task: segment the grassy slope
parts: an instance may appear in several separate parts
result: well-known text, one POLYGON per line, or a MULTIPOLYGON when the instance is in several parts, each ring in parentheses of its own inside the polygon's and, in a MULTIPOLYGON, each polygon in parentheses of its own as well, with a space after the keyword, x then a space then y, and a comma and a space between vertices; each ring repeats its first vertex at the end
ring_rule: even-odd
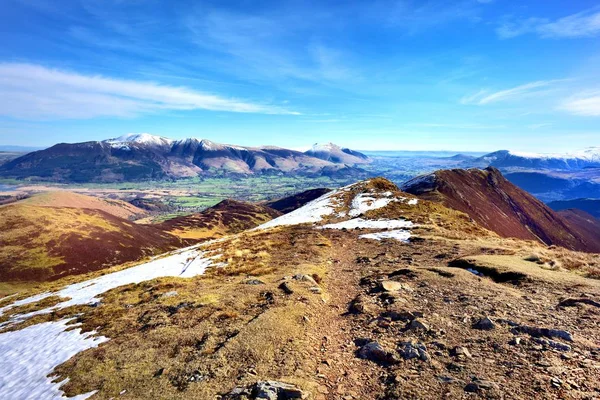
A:
POLYGON ((201 212, 186 216, 177 217, 166 221, 158 225, 162 229, 182 238, 193 239, 201 239, 219 237, 253 228, 274 218, 280 215, 280 213, 267 207, 239 201, 229 200, 224 200, 216 205, 201 212))
POLYGON ((145 215, 146 211, 120 200, 104 199, 96 197, 83 195, 68 191, 54 191, 36 194, 18 203, 42 207, 67 207, 83 209, 101 210, 107 213, 118 217, 127 219, 132 217, 145 215))
POLYGON ((3 244, 0 248, 0 279, 4 281, 13 281, 28 280, 39 281, 57 278, 61 276, 80 273, 141 258, 147 255, 172 249, 182 246, 181 240, 154 227, 137 225, 99 210, 79 209, 75 208, 35 206, 24 204, 13 204, 0 208, 0 234, 3 244))

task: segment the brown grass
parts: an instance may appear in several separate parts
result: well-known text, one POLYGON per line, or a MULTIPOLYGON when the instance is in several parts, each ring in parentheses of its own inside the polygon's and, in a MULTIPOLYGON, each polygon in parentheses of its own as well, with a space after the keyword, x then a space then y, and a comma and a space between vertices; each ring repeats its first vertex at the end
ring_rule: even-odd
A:
POLYGON ((164 278, 118 288, 105 293, 99 307, 79 306, 45 318, 64 318, 67 312, 78 314, 77 321, 82 323, 85 330, 95 330, 113 340, 79 354, 57 369, 61 380, 68 377, 70 381, 62 388, 70 395, 99 389, 99 398, 115 397, 124 389, 135 398, 192 398, 211 399, 237 385, 252 382, 256 377, 248 371, 275 379, 287 380, 309 388, 316 361, 302 355, 307 342, 305 316, 311 316, 323 306, 322 295, 311 293, 308 282, 289 280, 295 293, 287 296, 278 287, 282 279, 300 273, 322 277, 326 275, 327 265, 325 258, 328 242, 320 233, 308 228, 293 227, 265 232, 247 232, 209 246, 207 250, 217 250, 224 255, 218 261, 228 262, 227 267, 211 267, 205 275, 190 279, 164 278), (264 285, 249 285, 244 283, 248 275, 260 275, 264 285), (195 377, 201 377, 202 383, 194 382, 195 377))

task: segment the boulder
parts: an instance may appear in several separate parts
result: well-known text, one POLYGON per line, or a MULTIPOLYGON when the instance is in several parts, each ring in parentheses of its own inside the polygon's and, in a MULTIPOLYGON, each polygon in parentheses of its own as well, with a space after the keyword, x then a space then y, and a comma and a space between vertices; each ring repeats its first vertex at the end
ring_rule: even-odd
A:
POLYGON ((492 330, 496 328, 496 324, 488 317, 486 316, 475 323, 473 326, 474 329, 485 330, 492 330))
POLYGON ((358 358, 366 359, 383 365, 392 364, 397 362, 397 360, 392 353, 387 351, 377 342, 373 341, 365 344, 359 349, 358 354, 358 358))
POLYGON ((260 381, 249 386, 243 387, 237 387, 222 398, 225 400, 282 400, 303 399, 307 397, 307 394, 297 387, 293 385, 276 381, 260 381))
POLYGON ((426 346, 423 343, 414 341, 406 341, 399 343, 399 349, 398 351, 402 358, 406 360, 417 358, 423 361, 427 361, 431 358, 427 352, 426 346))

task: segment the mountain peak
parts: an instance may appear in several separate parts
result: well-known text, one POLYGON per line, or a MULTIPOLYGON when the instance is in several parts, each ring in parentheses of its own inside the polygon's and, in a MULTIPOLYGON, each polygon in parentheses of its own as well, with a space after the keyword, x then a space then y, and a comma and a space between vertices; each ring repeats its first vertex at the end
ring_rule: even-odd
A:
POLYGON ((128 133, 117 138, 109 139, 105 141, 106 143, 119 145, 124 144, 129 144, 133 143, 137 144, 157 146, 168 145, 172 144, 173 140, 168 138, 163 137, 146 133, 128 133))
POLYGON ((343 148, 331 142, 322 144, 316 142, 310 150, 306 151, 305 154, 327 161, 330 161, 335 163, 354 164, 363 164, 369 162, 369 158, 365 155, 357 151, 352 150, 348 148, 343 148))
POLYGON ((315 152, 329 152, 337 150, 341 150, 341 147, 331 142, 327 142, 329 143, 316 143, 312 146, 311 150, 315 152))

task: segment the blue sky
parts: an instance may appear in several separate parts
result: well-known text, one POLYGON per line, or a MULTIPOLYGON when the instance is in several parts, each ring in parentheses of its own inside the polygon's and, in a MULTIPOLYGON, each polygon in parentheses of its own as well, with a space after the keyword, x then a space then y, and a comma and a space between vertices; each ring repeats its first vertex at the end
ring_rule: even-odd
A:
POLYGON ((175 138, 196 137, 243 145, 273 144, 299 149, 325 140, 364 150, 457 150, 490 151, 500 149, 549 152, 567 151, 600 144, 600 8, 595 1, 424 0, 316 1, 262 1, 54 0, 4 0, 0 18, 0 144, 34 146, 104 139, 134 132, 146 132, 175 138))

